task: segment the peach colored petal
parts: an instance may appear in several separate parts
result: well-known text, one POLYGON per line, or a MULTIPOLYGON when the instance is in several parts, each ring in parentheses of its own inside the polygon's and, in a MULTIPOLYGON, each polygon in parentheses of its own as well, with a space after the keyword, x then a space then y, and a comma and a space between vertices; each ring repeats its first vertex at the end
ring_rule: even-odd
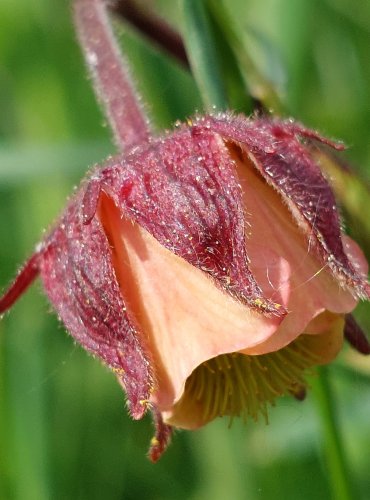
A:
POLYGON ((309 324, 305 327, 304 334, 313 335, 318 335, 323 334, 332 330, 336 327, 334 326, 339 323, 344 325, 344 316, 341 314, 332 313, 328 311, 324 311, 324 312, 318 315, 311 320, 309 324))
MULTIPOLYGON (((318 323, 315 319, 313 328, 317 329, 320 323, 326 325, 325 333, 318 333, 315 335, 301 335, 299 340, 300 342, 300 348, 307 352, 308 357, 315 360, 315 365, 327 364, 335 358, 341 349, 343 342, 343 334, 344 320, 343 316, 330 313, 325 313, 318 323)), ((199 400, 189 397, 182 400, 179 404, 169 411, 162 413, 165 423, 186 429, 195 429, 204 425, 210 420, 205 417, 205 401, 199 400)), ((260 362, 265 366, 269 367, 268 354, 260 358, 260 362)), ((245 385, 250 384, 249 379, 245 379, 245 385)), ((272 356, 276 355, 273 352, 272 356)), ((283 355, 284 347, 282 350, 283 355)))
POLYGON ((187 407, 185 412, 180 406, 180 410, 176 409, 162 412, 162 417, 165 423, 180 429, 189 430, 194 430, 198 429, 203 426, 207 423, 204 419, 204 402, 197 400, 193 400, 191 406, 187 407))
POLYGON ((137 319, 141 325, 145 316, 146 325, 143 329, 150 337, 151 350, 155 353, 159 391, 153 394, 153 399, 160 408, 171 406, 181 393, 186 379, 197 365, 206 360, 219 354, 238 350, 246 345, 259 342, 272 334, 277 328, 278 320, 265 318, 233 300, 215 286, 211 280, 200 271, 165 249, 147 233, 140 228, 131 226, 130 230, 123 228, 122 237, 127 253, 131 271, 135 276, 135 281, 143 306, 141 313, 142 317, 137 319))
POLYGON ((289 278, 290 297, 287 305, 288 313, 275 334, 257 346, 243 350, 247 354, 262 354, 282 348, 293 340, 304 331, 311 319, 326 310, 337 313, 343 313, 350 312, 355 306, 357 302, 349 292, 340 287, 329 271, 319 261, 311 246, 310 241, 304 233, 304 227, 298 227, 291 213, 277 192, 266 183, 248 160, 241 160, 234 154, 245 206, 247 230, 246 246, 252 272, 266 295, 273 299, 281 291, 275 290, 267 278, 265 269, 260 265, 261 255, 256 255, 256 249, 265 248, 266 253, 272 251, 289 263, 291 274, 289 278))
POLYGON ((249 240, 248 249, 248 256, 251 262, 249 264, 254 274, 258 279, 258 283, 263 291, 265 297, 288 308, 291 292, 291 268, 289 262, 279 255, 271 248, 265 245, 259 244, 249 240))
MULTIPOLYGON (((335 359, 339 353, 343 345, 344 316, 340 315, 333 315, 332 319, 326 318, 323 320, 327 322, 327 328, 324 332, 313 335, 302 335, 305 340, 305 345, 311 352, 316 354, 318 359, 317 364, 322 365, 329 363, 335 359)), ((307 329, 311 329, 309 325, 307 329)), ((323 319, 323 318, 320 319, 320 323, 323 319)))
MULTIPOLYGON (((162 410, 169 409, 181 395, 186 379, 197 366, 206 360, 223 353, 233 352, 262 342, 275 332, 281 319, 277 318, 268 318, 249 309, 218 288, 209 276, 166 249, 142 228, 126 219, 122 218, 110 199, 106 198, 105 203, 109 205, 109 221, 103 220, 113 248, 113 259, 118 279, 130 317, 139 330, 147 336, 147 344, 153 358, 158 385, 152 396, 152 401, 162 410)), ((281 274, 286 275, 286 263, 281 259, 282 270, 281 274)))

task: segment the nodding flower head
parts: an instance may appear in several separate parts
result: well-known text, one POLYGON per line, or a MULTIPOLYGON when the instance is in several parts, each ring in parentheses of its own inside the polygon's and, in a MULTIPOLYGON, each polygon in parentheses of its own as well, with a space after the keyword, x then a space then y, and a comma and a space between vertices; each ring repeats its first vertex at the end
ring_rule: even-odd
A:
MULTIPOLYGON (((256 418, 261 414, 267 419, 267 406, 280 396, 289 393, 302 400, 306 388, 305 376, 314 366, 330 362, 341 349, 344 333, 351 339, 354 333, 361 338, 362 352, 370 349, 350 315, 359 298, 369 299, 370 287, 366 280, 367 265, 357 245, 342 233, 333 193, 314 159, 313 150, 321 143, 341 148, 295 122, 221 114, 198 116, 160 137, 145 138, 145 134, 133 145, 132 134, 126 139, 126 152, 110 159, 90 172, 58 220, 0 301, 0 311, 7 309, 39 273, 46 293, 69 332, 83 347, 101 359, 116 375, 127 395, 128 408, 133 418, 140 419, 149 408, 156 422, 156 435, 151 444, 151 459, 156 460, 166 447, 173 427, 195 429, 220 416, 256 418)), ((82 7, 100 2, 80 0, 77 4, 82 7)))

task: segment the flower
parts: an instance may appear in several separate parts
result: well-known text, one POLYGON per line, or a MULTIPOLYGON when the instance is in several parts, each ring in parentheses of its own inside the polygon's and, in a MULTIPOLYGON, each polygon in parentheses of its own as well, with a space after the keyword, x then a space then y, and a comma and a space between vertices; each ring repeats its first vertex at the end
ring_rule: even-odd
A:
POLYGON ((358 298, 369 298, 370 287, 366 280, 367 264, 357 245, 342 233, 333 193, 312 156, 314 144, 320 142, 341 148, 294 122, 260 118, 251 119, 221 112, 213 116, 198 117, 170 133, 114 158, 90 172, 58 221, 20 273, 13 285, 0 301, 0 312, 9 307, 39 272, 47 295, 68 330, 83 347, 97 356, 114 371, 125 390, 131 415, 138 420, 150 408, 157 423, 157 434, 152 442, 151 457, 155 461, 165 448, 173 426, 194 429, 221 415, 257 418, 260 412, 267 418, 267 405, 286 392, 303 398, 306 371, 313 366, 330 362, 342 347, 345 318, 354 308, 358 298))
POLYGON ((150 457, 155 462, 167 446, 173 426, 192 430, 220 416, 267 417, 267 405, 283 394, 290 393, 300 400, 304 397, 307 369, 331 361, 340 350, 344 336, 364 354, 370 351, 369 343, 350 314, 359 298, 370 298, 370 287, 366 280, 367 264, 358 246, 342 233, 333 194, 313 155, 320 142, 339 150, 343 148, 292 121, 237 116, 230 113, 199 116, 161 136, 154 138, 111 32, 102 0, 75 0, 76 27, 99 96, 122 153, 91 170, 61 216, 0 300, 0 314, 10 307, 39 274, 48 297, 70 334, 88 351, 100 358, 116 375, 126 393, 131 416, 139 420, 150 408, 157 428, 151 444, 150 457))

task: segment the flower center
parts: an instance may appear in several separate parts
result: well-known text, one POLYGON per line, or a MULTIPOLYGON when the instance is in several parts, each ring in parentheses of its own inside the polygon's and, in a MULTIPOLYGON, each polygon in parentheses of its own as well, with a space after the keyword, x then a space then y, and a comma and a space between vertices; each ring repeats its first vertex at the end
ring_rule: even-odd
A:
POLYGON ((283 349, 267 354, 254 356, 237 353, 220 355, 205 362, 195 369, 187 380, 183 396, 174 407, 173 417, 190 412, 198 416, 200 426, 220 416, 231 416, 231 422, 234 416, 242 417, 244 421, 250 416, 256 421, 260 413, 268 423, 268 403, 274 405, 276 397, 289 393, 293 394, 299 399, 304 393, 306 383, 304 377, 308 368, 319 363, 320 357, 309 349, 305 341, 306 335, 302 335, 283 349))

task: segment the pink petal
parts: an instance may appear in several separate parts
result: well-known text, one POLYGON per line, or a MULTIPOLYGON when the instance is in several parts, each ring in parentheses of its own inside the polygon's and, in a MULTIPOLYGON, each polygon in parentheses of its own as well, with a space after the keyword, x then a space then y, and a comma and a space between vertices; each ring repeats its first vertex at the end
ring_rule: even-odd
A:
POLYGON ((363 252, 359 245, 346 234, 342 234, 342 238, 343 246, 345 252, 348 258, 351 262, 354 268, 359 275, 366 279, 368 273, 369 265, 363 252))
MULTIPOLYGON (((260 263, 264 252, 260 249, 265 248, 265 252, 273 252, 289 263, 291 273, 288 277, 290 293, 288 303, 282 302, 287 306, 288 313, 275 334, 259 345, 242 351, 249 354, 262 354, 282 348, 303 332, 310 321, 316 316, 326 310, 336 313, 345 313, 351 311, 355 306, 357 302, 352 296, 350 292, 341 288, 327 266, 323 266, 304 235, 302 229, 298 227, 288 207, 284 205, 281 197, 272 187, 267 184, 251 163, 248 164, 246 159, 242 160, 234 155, 244 199, 247 228, 247 236, 246 241, 247 253, 250 259, 250 267, 265 296, 273 300, 280 296, 282 290, 276 288, 269 278, 267 269, 260 263)), ((286 282, 279 286, 288 287, 286 282)))
MULTIPOLYGON (((323 327, 326 322, 324 332, 311 335, 304 335, 305 345, 311 352, 317 354, 317 365, 323 365, 329 363, 336 358, 342 348, 343 344, 344 317, 340 315, 324 316, 330 313, 322 313, 325 315, 317 321, 316 319, 313 320, 312 329, 316 328, 319 322, 323 327)), ((311 323, 307 328, 307 333, 311 332, 311 323)))
MULTIPOLYGON (((141 227, 122 217, 120 212, 109 198, 103 196, 103 203, 105 213, 103 223, 113 249, 113 262, 130 319, 133 325, 147 336, 147 341, 153 360, 157 385, 150 400, 161 411, 170 409, 183 392, 185 381, 197 366, 208 359, 224 353, 233 352, 263 342, 275 332, 281 319, 277 317, 267 317, 251 309, 234 299, 220 288, 215 280, 163 247, 157 240, 141 227)), ((282 261, 283 270, 282 274, 286 274, 286 263, 282 261)))
MULTIPOLYGON (((307 359, 312 360, 307 363, 307 368, 317 365, 327 364, 337 356, 343 344, 343 334, 344 320, 343 316, 328 313, 324 313, 324 317, 320 319, 319 323, 325 324, 325 333, 318 333, 314 335, 301 335, 299 341, 301 346, 307 354, 307 359)), ((164 420, 167 424, 186 429, 195 429, 204 425, 210 421, 205 412, 206 401, 198 400, 188 394, 187 400, 181 402, 169 411, 162 414, 164 420)), ((267 372, 254 372, 254 380, 251 382, 248 377, 243 380, 248 389, 255 390, 255 384, 258 386, 262 381, 258 377, 270 379, 273 375, 268 371, 269 361, 275 356, 275 352, 261 357, 259 361, 263 366, 267 367, 267 372)), ((278 362, 284 359, 284 347, 280 353, 282 356, 278 362)), ((302 387, 300 387, 300 392, 293 394, 302 397, 302 387)), ((317 328, 317 324, 312 327, 317 328)), ((286 375, 291 375, 287 371, 286 375)), ((215 417, 212 415, 211 420, 215 417)))

